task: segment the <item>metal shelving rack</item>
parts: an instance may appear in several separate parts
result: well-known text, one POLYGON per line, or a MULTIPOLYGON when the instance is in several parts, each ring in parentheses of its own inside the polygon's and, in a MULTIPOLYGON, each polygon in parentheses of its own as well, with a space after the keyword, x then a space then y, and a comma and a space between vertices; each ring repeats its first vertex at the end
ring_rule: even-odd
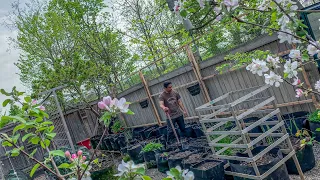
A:
MULTIPOLYGON (((285 127, 285 124, 281 116, 280 111, 276 104, 274 96, 271 96, 270 88, 269 84, 264 86, 256 87, 230 92, 219 97, 197 108, 196 109, 203 129, 211 149, 213 153, 212 157, 227 160, 243 161, 251 163, 255 173, 255 175, 243 174, 229 171, 225 171, 226 174, 243 178, 256 179, 262 180, 276 170, 288 160, 292 157, 299 172, 300 178, 304 179, 299 163, 285 127), (284 145, 288 148, 283 150, 289 153, 276 164, 266 172, 262 174, 259 171, 256 161, 280 144, 284 145), (224 155, 222 154, 229 149, 238 150, 246 152, 249 157, 242 157, 234 155, 224 155), (262 142, 266 147, 264 150, 253 156, 252 148, 262 142), (260 119, 252 123, 245 123, 244 119, 255 114, 259 116, 263 115, 260 119), (250 131, 259 126, 269 127, 262 133, 251 133, 250 131), (233 137, 231 144, 218 142, 227 137, 233 137), (231 129, 226 128, 226 124, 234 125, 231 129), (265 142, 268 137, 269 143, 265 142), (273 118, 275 116, 278 118, 273 118)), ((229 163, 224 167, 227 168, 229 163)))

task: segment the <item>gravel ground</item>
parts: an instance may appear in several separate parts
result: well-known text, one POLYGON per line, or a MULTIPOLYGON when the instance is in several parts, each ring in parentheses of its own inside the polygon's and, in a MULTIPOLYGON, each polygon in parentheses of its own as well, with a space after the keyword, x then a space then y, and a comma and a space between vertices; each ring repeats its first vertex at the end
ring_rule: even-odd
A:
MULTIPOLYGON (((316 143, 318 144, 315 144, 313 148, 316 162, 316 166, 311 170, 304 173, 305 179, 306 180, 319 180, 320 178, 320 144, 316 143)), ((297 175, 290 175, 291 180, 300 180, 300 177, 297 175)))
POLYGON ((146 171, 146 175, 150 176, 152 179, 153 180, 161 180, 166 177, 167 177, 166 174, 159 172, 157 168, 153 168, 155 169, 149 169, 146 171))

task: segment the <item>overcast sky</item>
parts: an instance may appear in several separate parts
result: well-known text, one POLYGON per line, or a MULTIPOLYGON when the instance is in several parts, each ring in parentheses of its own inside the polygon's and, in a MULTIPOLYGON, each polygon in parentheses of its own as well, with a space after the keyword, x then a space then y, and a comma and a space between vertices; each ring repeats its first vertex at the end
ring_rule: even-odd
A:
MULTIPOLYGON (((23 91, 27 90, 26 89, 21 83, 17 74, 19 71, 17 67, 15 67, 14 63, 18 61, 19 53, 19 51, 15 49, 11 46, 9 44, 8 38, 11 37, 15 38, 17 34, 17 30, 11 30, 4 26, 4 21, 7 21, 7 16, 12 9, 11 4, 16 0, 0 0, 1 5, 0 6, 0 88, 2 88, 8 91, 10 91, 13 86, 16 86, 18 90, 23 91)), ((5 96, 1 95, 0 96, 0 102, 1 104, 5 98, 5 96)), ((20 2, 24 3, 26 1, 24 0, 20 0, 20 2)))

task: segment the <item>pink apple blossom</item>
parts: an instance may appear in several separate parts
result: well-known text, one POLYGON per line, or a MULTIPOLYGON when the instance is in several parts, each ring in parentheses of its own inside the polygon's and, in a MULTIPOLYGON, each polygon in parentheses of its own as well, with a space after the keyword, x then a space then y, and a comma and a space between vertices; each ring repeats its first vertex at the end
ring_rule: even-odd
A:
POLYGON ((299 88, 300 89, 296 89, 296 97, 298 98, 302 96, 303 96, 303 90, 299 88))

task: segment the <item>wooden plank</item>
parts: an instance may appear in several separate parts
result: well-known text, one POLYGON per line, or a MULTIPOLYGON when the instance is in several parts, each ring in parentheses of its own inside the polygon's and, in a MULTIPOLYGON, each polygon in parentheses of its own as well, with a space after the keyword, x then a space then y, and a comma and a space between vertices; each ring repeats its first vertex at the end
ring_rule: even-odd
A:
POLYGON ((233 107, 238 104, 252 97, 257 94, 258 94, 267 89, 271 86, 269 85, 265 85, 260 88, 250 93, 243 97, 242 97, 231 103, 232 108, 233 107))
MULTIPOLYGON (((218 155, 219 155, 231 147, 225 147, 215 153, 217 154, 218 155)), ((242 142, 242 137, 239 138, 231 142, 231 144, 235 144, 240 142, 241 140, 242 142)))
POLYGON ((280 111, 281 110, 277 109, 275 110, 266 116, 260 119, 243 130, 242 131, 243 134, 247 133, 254 128, 260 125, 262 124, 260 123, 262 123, 269 119, 278 113, 280 113, 280 111))
POLYGON ((250 109, 236 117, 238 121, 239 120, 241 120, 242 119, 250 114, 266 105, 275 100, 275 99, 276 98, 273 97, 269 98, 266 100, 262 102, 258 105, 257 105, 254 107, 250 109))
POLYGON ((227 93, 217 98, 210 101, 211 102, 205 103, 205 104, 201 106, 196 108, 196 110, 201 110, 203 108, 210 107, 214 104, 228 97, 229 95, 229 93, 227 93))
POLYGON ((270 145, 265 149, 255 156, 253 158, 254 161, 256 161, 271 150, 272 149, 281 143, 286 140, 286 138, 290 137, 288 136, 290 135, 286 134, 285 135, 270 145))
POLYGON ((228 108, 232 106, 229 104, 224 104, 226 105, 221 105, 211 106, 213 105, 209 106, 200 108, 201 107, 195 109, 198 111, 201 111, 214 110, 225 108, 228 108))
POLYGON ((234 121, 235 119, 231 116, 232 117, 225 118, 221 118, 207 119, 202 118, 200 121, 200 123, 212 123, 223 122, 234 121))
POLYGON ((253 159, 252 158, 244 157, 234 156, 220 155, 212 154, 211 156, 215 158, 217 158, 227 160, 243 161, 248 162, 253 162, 253 159))
POLYGON ((252 141, 248 144, 249 149, 250 148, 252 147, 263 139, 270 135, 271 133, 278 129, 283 125, 284 125, 284 122, 282 121, 278 123, 278 124, 271 128, 267 131, 252 141))
MULTIPOLYGON (((218 137, 211 141, 212 143, 216 143, 228 136, 230 134, 226 134, 222 135, 218 137)), ((236 127, 232 129, 229 131, 234 131, 238 130, 238 127, 236 127)))
POLYGON ((208 133, 212 133, 210 132, 213 131, 218 128, 226 124, 228 121, 223 121, 225 122, 220 122, 209 128, 204 132, 208 133))
POLYGON ((228 171, 225 171, 225 174, 232 176, 241 177, 242 178, 246 178, 260 180, 260 177, 252 175, 245 174, 228 171))
POLYGON ((209 143, 209 146, 218 147, 224 147, 233 148, 244 149, 248 148, 248 145, 246 144, 233 144, 229 143, 231 144, 221 143, 209 143))
POLYGON ((290 159, 294 154, 295 156, 295 151, 292 151, 281 160, 266 172, 262 175, 259 177, 262 179, 264 179, 273 172, 278 169, 281 165, 285 164, 286 161, 290 159))
POLYGON ((241 131, 215 131, 211 132, 206 132, 206 134, 211 135, 241 135, 241 131))

